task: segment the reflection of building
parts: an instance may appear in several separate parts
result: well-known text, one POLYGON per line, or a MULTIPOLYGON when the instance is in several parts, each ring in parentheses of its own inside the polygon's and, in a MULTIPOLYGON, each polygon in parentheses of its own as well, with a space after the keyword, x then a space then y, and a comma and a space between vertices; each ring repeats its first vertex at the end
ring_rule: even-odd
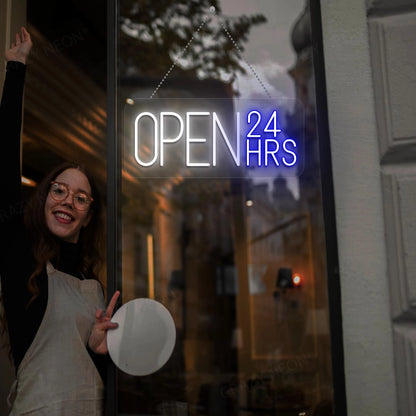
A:
MULTIPOLYGON (((125 297, 147 296, 146 288, 151 285, 146 268, 141 275, 134 272, 138 254, 132 246, 133 229, 142 229, 140 233, 142 252, 148 253, 145 240, 147 235, 151 235, 153 239, 154 289, 155 297, 169 308, 176 322, 178 345, 169 363, 161 372, 146 380, 137 380, 120 375, 119 381, 123 394, 122 410, 128 411, 138 391, 145 389, 155 391, 131 408, 145 412, 153 411, 154 402, 181 401, 200 408, 203 413, 215 403, 219 408, 219 414, 226 414, 227 400, 221 397, 218 385, 221 379, 237 372, 235 349, 231 347, 235 325, 235 283, 231 212, 229 200, 230 191, 228 181, 190 178, 183 177, 183 167, 174 165, 172 174, 164 178, 149 178, 125 155, 124 169, 135 181, 123 181, 125 199, 122 207, 123 225, 123 288, 125 297)), ((158 95, 162 97, 204 97, 223 98, 229 96, 229 86, 215 80, 205 80, 172 78, 166 81, 158 95)), ((129 97, 148 97, 151 93, 145 86, 157 84, 157 80, 129 77, 122 79, 120 103, 129 97)), ((124 124, 122 135, 128 136, 128 125, 124 124)), ((228 106, 224 111, 231 111, 228 106)))
POLYGON ((287 185, 287 179, 279 177, 273 180, 272 198, 274 207, 277 212, 292 212, 298 210, 298 200, 296 200, 293 194, 289 189, 287 185))

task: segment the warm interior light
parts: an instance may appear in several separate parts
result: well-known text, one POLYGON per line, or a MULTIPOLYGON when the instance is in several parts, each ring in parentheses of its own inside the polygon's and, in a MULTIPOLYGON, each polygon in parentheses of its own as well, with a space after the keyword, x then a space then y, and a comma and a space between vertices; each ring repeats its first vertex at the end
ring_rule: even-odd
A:
POLYGON ((154 285, 154 264, 153 243, 153 238, 152 234, 147 234, 147 238, 148 270, 148 296, 151 300, 155 298, 154 285))
POLYGON ((292 278, 293 284, 295 286, 300 286, 302 282, 302 277, 298 274, 294 274, 292 278))
POLYGON ((33 187, 34 187, 38 184, 35 181, 26 177, 22 176, 21 179, 21 183, 26 186, 33 187))
POLYGON ((251 200, 247 200, 246 202, 246 206, 250 207, 251 206, 253 205, 253 201, 251 200))
POLYGON ((133 99, 129 98, 127 98, 126 101, 126 103, 130 105, 134 105, 134 103, 135 103, 133 99))

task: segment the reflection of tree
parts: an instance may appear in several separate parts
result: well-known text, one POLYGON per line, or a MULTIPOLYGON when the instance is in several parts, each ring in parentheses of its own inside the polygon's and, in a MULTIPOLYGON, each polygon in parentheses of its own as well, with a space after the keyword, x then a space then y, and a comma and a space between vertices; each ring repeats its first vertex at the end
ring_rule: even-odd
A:
POLYGON ((121 72, 125 74, 132 70, 142 76, 161 76, 166 72, 192 39, 192 43, 188 46, 182 56, 178 65, 192 76, 207 78, 224 79, 226 74, 229 82, 231 76, 237 72, 245 73, 237 50, 224 29, 225 28, 238 45, 240 52, 244 50, 243 44, 248 41, 248 36, 252 26, 266 22, 264 15, 258 14, 248 16, 228 17, 223 16, 219 2, 215 0, 167 0, 163 1, 141 0, 126 0, 121 3, 121 26, 120 47, 122 52, 121 67, 121 72), (209 10, 215 7, 215 15, 209 10))

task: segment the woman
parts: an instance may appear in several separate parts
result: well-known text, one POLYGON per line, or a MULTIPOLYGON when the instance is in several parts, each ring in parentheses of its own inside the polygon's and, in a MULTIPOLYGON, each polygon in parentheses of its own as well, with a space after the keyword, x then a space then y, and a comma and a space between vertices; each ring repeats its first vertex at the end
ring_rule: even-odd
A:
POLYGON ((26 64, 32 45, 29 33, 23 27, 11 47, 6 53, 7 70, 0 110, 1 141, 0 164, 1 173, 0 224, 0 270, 3 299, 12 355, 16 370, 16 379, 9 397, 12 404, 11 415, 102 415, 103 383, 97 368, 100 356, 107 355, 106 332, 118 326, 110 321, 119 293, 114 294, 105 313, 103 312, 104 300, 101 286, 96 278, 98 264, 96 243, 100 208, 93 183, 83 169, 73 164, 62 165, 49 174, 39 185, 31 202, 27 207, 24 221, 20 190, 21 183, 20 160, 20 137, 23 94, 26 64))

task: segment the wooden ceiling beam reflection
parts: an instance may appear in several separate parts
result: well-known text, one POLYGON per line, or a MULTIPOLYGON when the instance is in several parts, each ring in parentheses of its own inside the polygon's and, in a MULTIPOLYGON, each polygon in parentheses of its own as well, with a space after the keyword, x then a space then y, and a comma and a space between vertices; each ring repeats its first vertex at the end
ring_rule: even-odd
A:
POLYGON ((64 160, 72 161, 86 166, 104 186, 106 182, 106 92, 98 86, 78 67, 65 57, 62 51, 58 50, 33 26, 28 26, 34 45, 28 66, 25 94, 25 110, 23 142, 23 166, 27 165, 28 170, 36 172, 43 176, 50 168, 64 160), (46 159, 46 165, 33 166, 46 159), (26 144, 30 154, 26 155, 26 144))

